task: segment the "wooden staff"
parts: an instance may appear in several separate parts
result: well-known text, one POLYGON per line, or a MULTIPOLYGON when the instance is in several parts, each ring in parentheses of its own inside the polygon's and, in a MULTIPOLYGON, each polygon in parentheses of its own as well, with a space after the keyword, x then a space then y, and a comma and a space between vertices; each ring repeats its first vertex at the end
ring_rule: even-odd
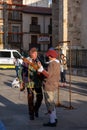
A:
MULTIPOLYGON (((23 62, 24 62, 30 65, 36 70, 40 69, 39 68, 39 66, 35 63, 31 62, 26 58, 22 58, 23 62)), ((44 70, 40 73, 42 74, 46 77, 50 76, 49 75, 47 71, 45 70, 44 70)))

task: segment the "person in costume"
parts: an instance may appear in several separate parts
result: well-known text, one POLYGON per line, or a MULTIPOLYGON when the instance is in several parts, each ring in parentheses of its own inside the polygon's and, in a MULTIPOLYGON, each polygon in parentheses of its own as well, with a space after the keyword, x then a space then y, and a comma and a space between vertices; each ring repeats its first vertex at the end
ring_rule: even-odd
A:
MULTIPOLYGON (((60 63, 58 59, 57 61, 57 56, 58 56, 57 52, 54 50, 48 50, 48 53, 47 51, 46 55, 49 59, 49 61, 47 71, 48 75, 46 74, 47 75, 44 80, 43 85, 44 83, 44 94, 46 106, 49 114, 49 121, 48 123, 44 123, 43 126, 55 127, 57 124, 57 117, 56 113, 55 100, 55 95, 59 93, 57 93, 59 83, 60 75, 60 63)), ((42 67, 41 63, 38 63, 38 64, 39 67, 38 72, 43 72, 44 70, 43 65, 42 67)))
POLYGON ((27 93, 28 103, 28 107, 30 120, 34 120, 34 118, 39 116, 39 109, 41 105, 43 97, 42 88, 42 79, 41 81, 40 76, 37 71, 32 65, 33 64, 37 66, 37 62, 39 62, 37 57, 38 53, 36 48, 34 47, 30 49, 29 54, 29 58, 28 56, 27 61, 28 61, 32 64, 27 64, 29 63, 24 61, 21 68, 22 68, 21 71, 21 75, 23 75, 18 77, 20 77, 20 81, 25 88, 27 88, 27 93), (36 96, 36 101, 34 102, 35 97, 34 99, 34 97, 36 96))

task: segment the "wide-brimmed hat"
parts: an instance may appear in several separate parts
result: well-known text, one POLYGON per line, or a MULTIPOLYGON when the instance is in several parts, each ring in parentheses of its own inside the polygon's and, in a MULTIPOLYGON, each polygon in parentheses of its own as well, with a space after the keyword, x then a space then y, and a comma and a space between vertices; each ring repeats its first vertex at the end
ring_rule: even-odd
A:
POLYGON ((49 56, 53 58, 57 58, 58 54, 55 50, 48 50, 46 54, 47 57, 49 57, 49 56))

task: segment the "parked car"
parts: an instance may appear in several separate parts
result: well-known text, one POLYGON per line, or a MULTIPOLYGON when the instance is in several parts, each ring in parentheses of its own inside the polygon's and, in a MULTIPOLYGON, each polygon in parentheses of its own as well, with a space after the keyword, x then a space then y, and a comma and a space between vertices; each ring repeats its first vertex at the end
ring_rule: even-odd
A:
POLYGON ((14 68, 15 66, 14 65, 14 61, 15 57, 19 59, 20 63, 22 63, 22 55, 20 54, 21 53, 16 50, 8 49, 3 49, 1 50, 0 51, 0 68, 14 68))

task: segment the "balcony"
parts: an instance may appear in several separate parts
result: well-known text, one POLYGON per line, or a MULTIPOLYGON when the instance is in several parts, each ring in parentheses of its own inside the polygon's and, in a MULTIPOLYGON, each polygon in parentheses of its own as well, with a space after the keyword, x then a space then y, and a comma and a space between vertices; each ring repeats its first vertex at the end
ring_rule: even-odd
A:
POLYGON ((40 33, 41 32, 40 29, 40 25, 34 25, 30 24, 30 33, 40 33))
POLYGON ((17 21, 22 21, 22 17, 21 16, 19 17, 8 16, 8 20, 17 21))
POLYGON ((17 21, 22 21, 22 14, 18 12, 18 13, 11 14, 13 13, 9 12, 8 15, 8 20, 17 21))

